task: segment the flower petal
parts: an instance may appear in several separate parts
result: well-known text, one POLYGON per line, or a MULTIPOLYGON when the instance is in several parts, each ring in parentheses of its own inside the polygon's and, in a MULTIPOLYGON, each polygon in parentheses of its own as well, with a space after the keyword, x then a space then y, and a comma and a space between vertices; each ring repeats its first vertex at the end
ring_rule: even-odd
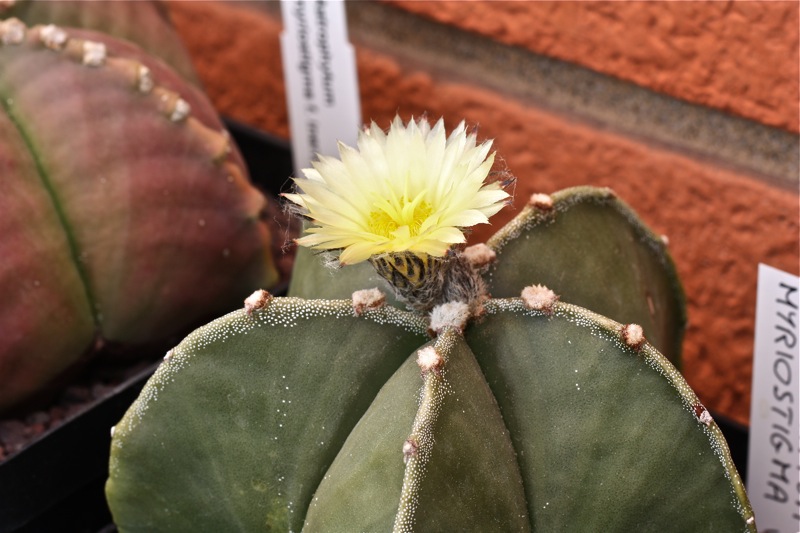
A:
POLYGON ((339 143, 339 158, 319 156, 310 169, 303 169, 304 178, 295 178, 296 192, 282 196, 298 206, 314 223, 297 242, 301 245, 322 249, 340 250, 340 261, 345 264, 357 263, 380 253, 408 251, 442 257, 452 245, 465 242, 464 228, 487 222, 489 217, 503 207, 509 195, 495 183, 486 184, 485 180, 494 162, 491 140, 477 145, 475 132, 468 132, 463 121, 447 136, 442 118, 432 126, 423 118, 410 120, 406 125, 396 116, 388 132, 382 131, 374 122, 360 133, 356 148, 339 143))

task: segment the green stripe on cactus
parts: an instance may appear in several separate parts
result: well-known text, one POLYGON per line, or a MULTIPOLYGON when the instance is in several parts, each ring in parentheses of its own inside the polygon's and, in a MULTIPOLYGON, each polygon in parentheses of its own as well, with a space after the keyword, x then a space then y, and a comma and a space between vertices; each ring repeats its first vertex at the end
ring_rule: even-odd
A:
POLYGON ((677 370, 648 343, 632 349, 619 337, 622 325, 574 306, 557 303, 553 315, 528 310, 519 299, 493 300, 486 304, 487 316, 467 332, 467 339, 498 401, 520 463, 534 531, 670 531, 681 532, 756 531, 754 524, 746 522, 753 514, 721 433, 677 370))
POLYGON ((497 252, 497 260, 485 276, 493 297, 516 297, 524 286, 542 283, 566 300, 621 322, 641 324, 651 343, 672 361, 678 365, 686 320, 684 294, 673 263, 662 240, 643 224, 636 214, 610 190, 590 187, 576 187, 552 194, 552 208, 527 206, 520 214, 486 243, 497 252))
MULTIPOLYGON (((452 330, 448 330, 427 346, 435 347, 446 360, 440 377, 434 373, 427 376, 439 382, 440 398, 433 398, 439 405, 429 438, 432 445, 428 458, 422 437, 407 445, 408 464, 404 465, 403 443, 408 441, 420 403, 423 384, 415 352, 386 384, 350 436, 325 476, 310 505, 304 531, 313 532, 388 531, 404 531, 403 526, 413 525, 412 531, 529 531, 526 504, 516 457, 496 403, 471 352, 461 336, 452 330), (413 505, 400 501, 405 474, 413 505), (396 520, 398 507, 403 507, 404 520, 396 520), (419 482, 418 487, 410 487, 412 478, 419 482)), ((418 420, 426 415, 421 411, 418 420)))
POLYGON ((231 313, 194 332, 171 352, 114 432, 107 495, 116 523, 122 531, 300 531, 313 493, 334 457, 379 390, 414 349, 425 341, 425 323, 420 318, 387 306, 354 316, 352 301, 310 301, 276 298, 250 316, 244 311, 231 313))
POLYGON ((64 367, 77 361, 91 344, 95 333, 92 309, 74 260, 66 233, 60 230, 62 226, 47 192, 42 186, 35 162, 8 116, 0 112, 0 234, 3 242, 0 246, 0 292, 2 299, 0 318, 3 345, 9 354, 17 354, 17 357, 3 357, 0 349, 0 408, 4 398, 21 397, 27 393, 30 382, 45 383, 56 377, 64 367), (42 322, 46 324, 49 334, 41 335, 42 322))

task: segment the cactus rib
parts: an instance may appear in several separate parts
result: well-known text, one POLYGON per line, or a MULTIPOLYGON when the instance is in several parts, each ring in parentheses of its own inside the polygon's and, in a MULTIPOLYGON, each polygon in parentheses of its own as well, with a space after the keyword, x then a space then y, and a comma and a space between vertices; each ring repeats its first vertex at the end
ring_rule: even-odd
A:
POLYGON ((485 373, 509 428, 521 465, 534 529, 553 530, 568 517, 590 530, 639 530, 651 528, 698 531, 700 510, 708 514, 703 526, 707 531, 755 531, 743 484, 732 461, 724 438, 678 370, 644 339, 626 340, 627 326, 568 303, 555 302, 551 313, 531 309, 519 298, 489 300, 484 320, 467 331, 467 339, 485 373), (664 484, 672 477, 674 505, 660 505, 652 498, 661 498, 633 480, 658 479, 664 484), (575 491, 572 499, 555 498, 557 491, 575 491), (594 476, 579 479, 584 469, 591 469, 594 476), (538 392, 546 383, 547 397, 538 392), (649 400, 657 395, 659 408, 649 400), (605 512, 609 506, 618 510, 614 513, 605 512), (606 398, 600 406, 597 397, 606 398), (705 455, 716 458, 705 462, 705 455))
POLYGON ((666 249, 664 241, 643 224, 630 207, 621 200, 610 190, 591 187, 574 187, 549 195, 535 194, 519 214, 486 242, 498 258, 489 268, 486 277, 490 293, 496 297, 515 297, 522 288, 531 284, 544 284, 568 301, 619 321, 640 324, 654 345, 676 365, 680 365, 680 351, 686 323, 685 298, 675 267, 666 249), (582 282, 588 279, 604 279, 604 284, 582 282), (606 290, 609 285, 614 287, 613 291, 606 290))
POLYGON ((172 526, 173 531, 194 530, 192 513, 186 514, 185 496, 205 509, 201 514, 208 530, 226 530, 232 517, 246 529, 255 530, 267 523, 281 530, 300 530, 314 490, 339 448, 384 381, 426 337, 426 321, 389 306, 364 310, 360 316, 354 316, 352 300, 309 301, 293 298, 265 298, 264 303, 252 302, 249 315, 245 309, 229 314, 194 332, 176 347, 154 375, 123 421, 116 425, 108 489, 110 499, 121 504, 114 507, 114 519, 121 529, 157 530, 167 525, 176 511, 184 516, 185 523, 172 526), (161 414, 166 412, 206 435, 192 446, 194 451, 173 465, 180 471, 169 474, 167 493, 154 481, 165 473, 158 457, 148 455, 141 442, 157 434, 169 456, 185 447, 184 432, 160 425, 161 414), (209 485, 236 496, 231 509, 218 509, 219 498, 209 485), (134 510, 146 500, 160 510, 143 516, 134 510), (198 457, 209 461, 201 470, 189 465, 198 457), (229 451, 215 458, 216 446, 222 446, 229 451), (138 463, 137 472, 126 468, 129 461, 138 463), (228 438, 237 439, 242 446, 225 444, 228 438), (219 410, 226 406, 237 410, 233 415, 219 410), (149 488, 142 491, 139 481, 147 483, 149 488))
POLYGON ((422 374, 423 383, 420 403, 411 432, 404 445, 404 458, 406 465, 401 491, 400 502, 393 529, 394 533, 408 533, 414 530, 416 508, 419 503, 422 480, 433 450, 435 427, 447 389, 444 377, 444 371, 454 345, 452 335, 457 334, 449 327, 437 338, 435 343, 418 351, 417 362, 422 374))

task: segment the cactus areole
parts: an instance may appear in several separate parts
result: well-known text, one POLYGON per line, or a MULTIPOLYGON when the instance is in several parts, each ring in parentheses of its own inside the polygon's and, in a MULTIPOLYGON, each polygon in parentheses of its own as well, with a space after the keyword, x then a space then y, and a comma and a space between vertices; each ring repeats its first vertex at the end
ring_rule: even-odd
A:
POLYGON ((321 158, 287 197, 311 223, 300 245, 323 251, 335 268, 326 267, 313 255, 300 250, 290 297, 274 297, 261 290, 246 300, 244 308, 200 328, 173 349, 114 431, 107 497, 120 531, 266 530, 271 531, 756 531, 753 514, 720 430, 657 343, 676 361, 684 324, 683 295, 664 246, 610 190, 582 188, 533 197, 519 215, 486 244, 465 248, 465 229, 486 221, 508 201, 507 179, 492 180, 489 143, 478 144, 461 124, 447 137, 441 123, 395 120, 387 134, 374 125, 361 134, 357 149, 340 146, 341 159, 321 158), (575 305, 599 301, 609 319, 575 305), (381 279, 389 282, 388 294, 375 288, 381 279))

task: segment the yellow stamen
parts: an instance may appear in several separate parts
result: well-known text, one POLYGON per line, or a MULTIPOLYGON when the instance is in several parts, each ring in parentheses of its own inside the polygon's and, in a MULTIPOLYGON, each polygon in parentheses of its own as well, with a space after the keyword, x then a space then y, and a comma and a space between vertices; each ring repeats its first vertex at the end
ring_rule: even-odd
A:
POLYGON ((421 195, 411 201, 404 197, 400 198, 399 205, 376 207, 369 215, 368 229, 371 233, 389 238, 404 234, 413 237, 418 236, 420 228, 426 219, 431 215, 432 211, 431 205, 421 199, 421 195))

